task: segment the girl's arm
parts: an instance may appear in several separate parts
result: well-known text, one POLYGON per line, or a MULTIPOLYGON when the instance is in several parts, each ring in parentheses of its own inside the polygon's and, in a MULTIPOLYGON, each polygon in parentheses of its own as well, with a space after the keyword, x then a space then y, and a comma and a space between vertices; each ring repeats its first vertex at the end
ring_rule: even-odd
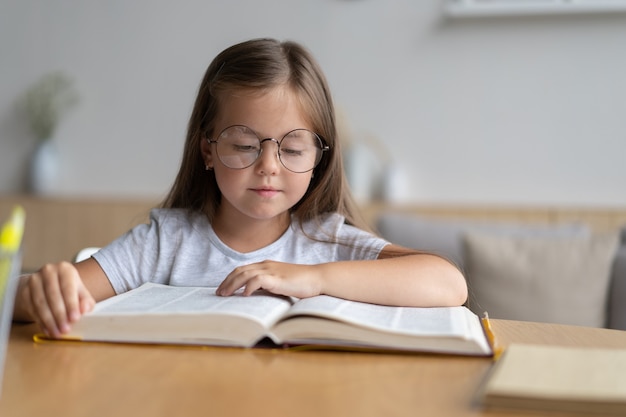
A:
POLYGON ((244 294, 248 295, 261 288, 274 293, 303 298, 321 294, 325 294, 352 300, 385 305, 426 307, 463 305, 467 298, 467 285, 463 275, 453 264, 438 256, 419 252, 394 245, 387 245, 379 255, 378 260, 343 261, 312 265, 299 265, 268 261, 236 268, 222 283, 216 292, 220 295, 231 295, 240 288, 245 287, 244 294))
POLYGON ((76 264, 65 262, 54 264, 47 264, 34 274, 22 276, 19 282, 17 291, 13 318, 17 321, 35 321, 44 332, 52 337, 57 337, 61 334, 69 331, 71 324, 75 322, 85 313, 91 310, 97 301, 114 296, 115 292, 104 272, 96 261, 91 258, 76 264))
POLYGON ((467 299, 468 292, 465 278, 458 268, 444 258, 395 245, 387 245, 381 252, 377 260, 367 261, 349 261, 325 264, 321 266, 322 270, 321 274, 324 292, 339 297, 379 304, 422 307, 451 306, 462 305, 467 299))

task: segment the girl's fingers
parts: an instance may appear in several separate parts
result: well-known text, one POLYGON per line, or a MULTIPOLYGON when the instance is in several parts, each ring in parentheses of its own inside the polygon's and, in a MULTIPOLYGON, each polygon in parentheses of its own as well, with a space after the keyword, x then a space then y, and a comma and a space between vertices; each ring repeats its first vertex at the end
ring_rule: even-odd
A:
POLYGON ((45 327, 43 322, 40 320, 39 315, 35 308, 35 304, 33 300, 35 299, 33 295, 33 287, 30 285, 25 285, 23 292, 23 299, 27 301, 25 303, 27 311, 30 317, 32 317, 35 322, 39 328, 47 334, 50 335, 50 334, 45 327))
POLYGON ((276 284, 276 277, 274 277, 268 262, 260 262, 262 263, 251 264, 236 268, 222 283, 218 289, 217 295, 231 295, 239 289, 244 288, 244 295, 251 295, 255 290, 264 289, 272 292, 273 288, 276 284))
POLYGON ((245 274, 241 272, 241 268, 237 268, 229 274, 219 286, 216 291, 216 295, 227 296, 231 295, 237 290, 245 285, 246 281, 245 274))
POLYGON ((217 289, 216 294, 223 296, 227 296, 231 295, 240 288, 244 288, 243 295, 250 295, 259 289, 263 289, 272 293, 297 297, 301 298, 316 295, 320 293, 318 281, 311 272, 311 266, 297 265, 270 261, 265 261, 255 264, 251 264, 237 268, 230 273, 217 289))
POLYGON ((71 283, 67 284, 60 281, 63 280, 63 267, 60 267, 48 276, 43 282, 43 286, 48 307, 49 308, 56 323, 57 329, 62 333, 69 331, 68 315, 68 311, 66 307, 66 301, 64 297, 72 291, 66 287, 73 285, 71 283))
POLYGON ((79 316, 86 313, 91 311, 95 305, 95 301, 93 297, 82 283, 81 281, 78 289, 79 311, 79 316))
MULTIPOLYGON (((62 302, 65 312, 65 319, 71 323, 75 322, 80 318, 82 311, 81 300, 87 295, 91 297, 80 280, 78 273, 74 267, 69 263, 66 262, 59 265, 59 285, 61 297, 60 302, 62 302)), ((62 314, 62 310, 60 309, 58 314, 62 314)))
POLYGON ((95 304, 94 299, 83 284, 77 271, 73 265, 67 262, 54 265, 46 265, 37 273, 30 276, 26 289, 26 295, 30 301, 30 311, 31 315, 45 333, 52 337, 56 337, 69 331, 71 323, 76 322, 82 314, 91 310, 95 304))
POLYGON ((35 274, 30 277, 28 288, 28 292, 30 296, 30 303, 33 317, 43 331, 48 335, 56 338, 60 333, 58 326, 49 306, 40 274, 35 274))
POLYGON ((271 292, 271 288, 268 287, 266 280, 263 275, 257 275, 246 281, 243 295, 247 296, 252 295, 256 291, 261 289, 265 289, 271 292))

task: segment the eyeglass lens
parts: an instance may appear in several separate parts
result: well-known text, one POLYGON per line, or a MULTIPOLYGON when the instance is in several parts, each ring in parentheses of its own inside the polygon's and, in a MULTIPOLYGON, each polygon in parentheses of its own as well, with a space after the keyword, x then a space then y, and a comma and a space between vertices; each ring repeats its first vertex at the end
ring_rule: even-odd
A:
MULTIPOLYGON (((226 128, 215 141, 217 154, 221 162, 229 168, 238 169, 248 168, 255 162, 262 152, 261 143, 269 139, 260 139, 253 130, 247 127, 237 125, 226 128)), ((305 129, 296 129, 286 134, 278 143, 278 152, 279 158, 284 167, 293 172, 302 173, 314 169, 321 159, 322 153, 322 144, 320 138, 314 133, 305 129)))

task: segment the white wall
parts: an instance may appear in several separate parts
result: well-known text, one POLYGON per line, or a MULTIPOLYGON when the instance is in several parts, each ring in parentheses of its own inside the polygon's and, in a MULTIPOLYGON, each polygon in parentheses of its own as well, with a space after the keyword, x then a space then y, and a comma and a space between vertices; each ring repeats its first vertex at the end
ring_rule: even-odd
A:
POLYGON ((177 171, 187 122, 198 85, 208 63, 221 49, 249 37, 267 36, 301 41, 313 51, 326 71, 337 103, 356 138, 373 136, 386 144, 394 162, 402 166, 412 183, 410 193, 412 201, 430 203, 621 206, 626 204, 626 14, 449 20, 442 17, 441 0, 246 0, 229 2, 198 0, 165 1, 143 0, 0 0, 0 192, 18 192, 24 188, 25 168, 34 143, 27 128, 17 119, 14 102, 26 87, 47 71, 61 69, 74 76, 82 100, 63 122, 56 137, 63 163, 57 193, 161 197, 167 191, 177 171))

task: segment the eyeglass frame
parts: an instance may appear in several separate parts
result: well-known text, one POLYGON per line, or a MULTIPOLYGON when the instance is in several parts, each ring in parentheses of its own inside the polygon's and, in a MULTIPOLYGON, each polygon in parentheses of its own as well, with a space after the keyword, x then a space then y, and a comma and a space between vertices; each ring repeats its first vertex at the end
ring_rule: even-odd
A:
POLYGON ((330 147, 320 135, 308 129, 302 128, 297 128, 289 131, 279 140, 271 137, 261 138, 255 130, 245 125, 235 124, 222 129, 215 140, 208 137, 208 134, 205 138, 209 144, 214 144, 217 146, 221 135, 227 130, 234 127, 242 127, 247 129, 253 133, 259 141, 259 150, 257 156, 249 165, 238 168, 231 167, 223 162, 216 147, 216 153, 218 158, 222 164, 230 169, 234 169, 239 170, 249 168, 257 162, 263 151, 262 144, 267 141, 271 141, 277 144, 277 152, 278 158, 282 166, 289 171, 295 173, 305 173, 314 170, 319 164, 324 156, 324 152, 329 151, 330 147), (280 145, 285 138, 292 133, 299 130, 303 130, 311 133, 319 140, 321 155, 313 167, 305 171, 294 171, 287 167, 282 160, 280 150, 280 145))

